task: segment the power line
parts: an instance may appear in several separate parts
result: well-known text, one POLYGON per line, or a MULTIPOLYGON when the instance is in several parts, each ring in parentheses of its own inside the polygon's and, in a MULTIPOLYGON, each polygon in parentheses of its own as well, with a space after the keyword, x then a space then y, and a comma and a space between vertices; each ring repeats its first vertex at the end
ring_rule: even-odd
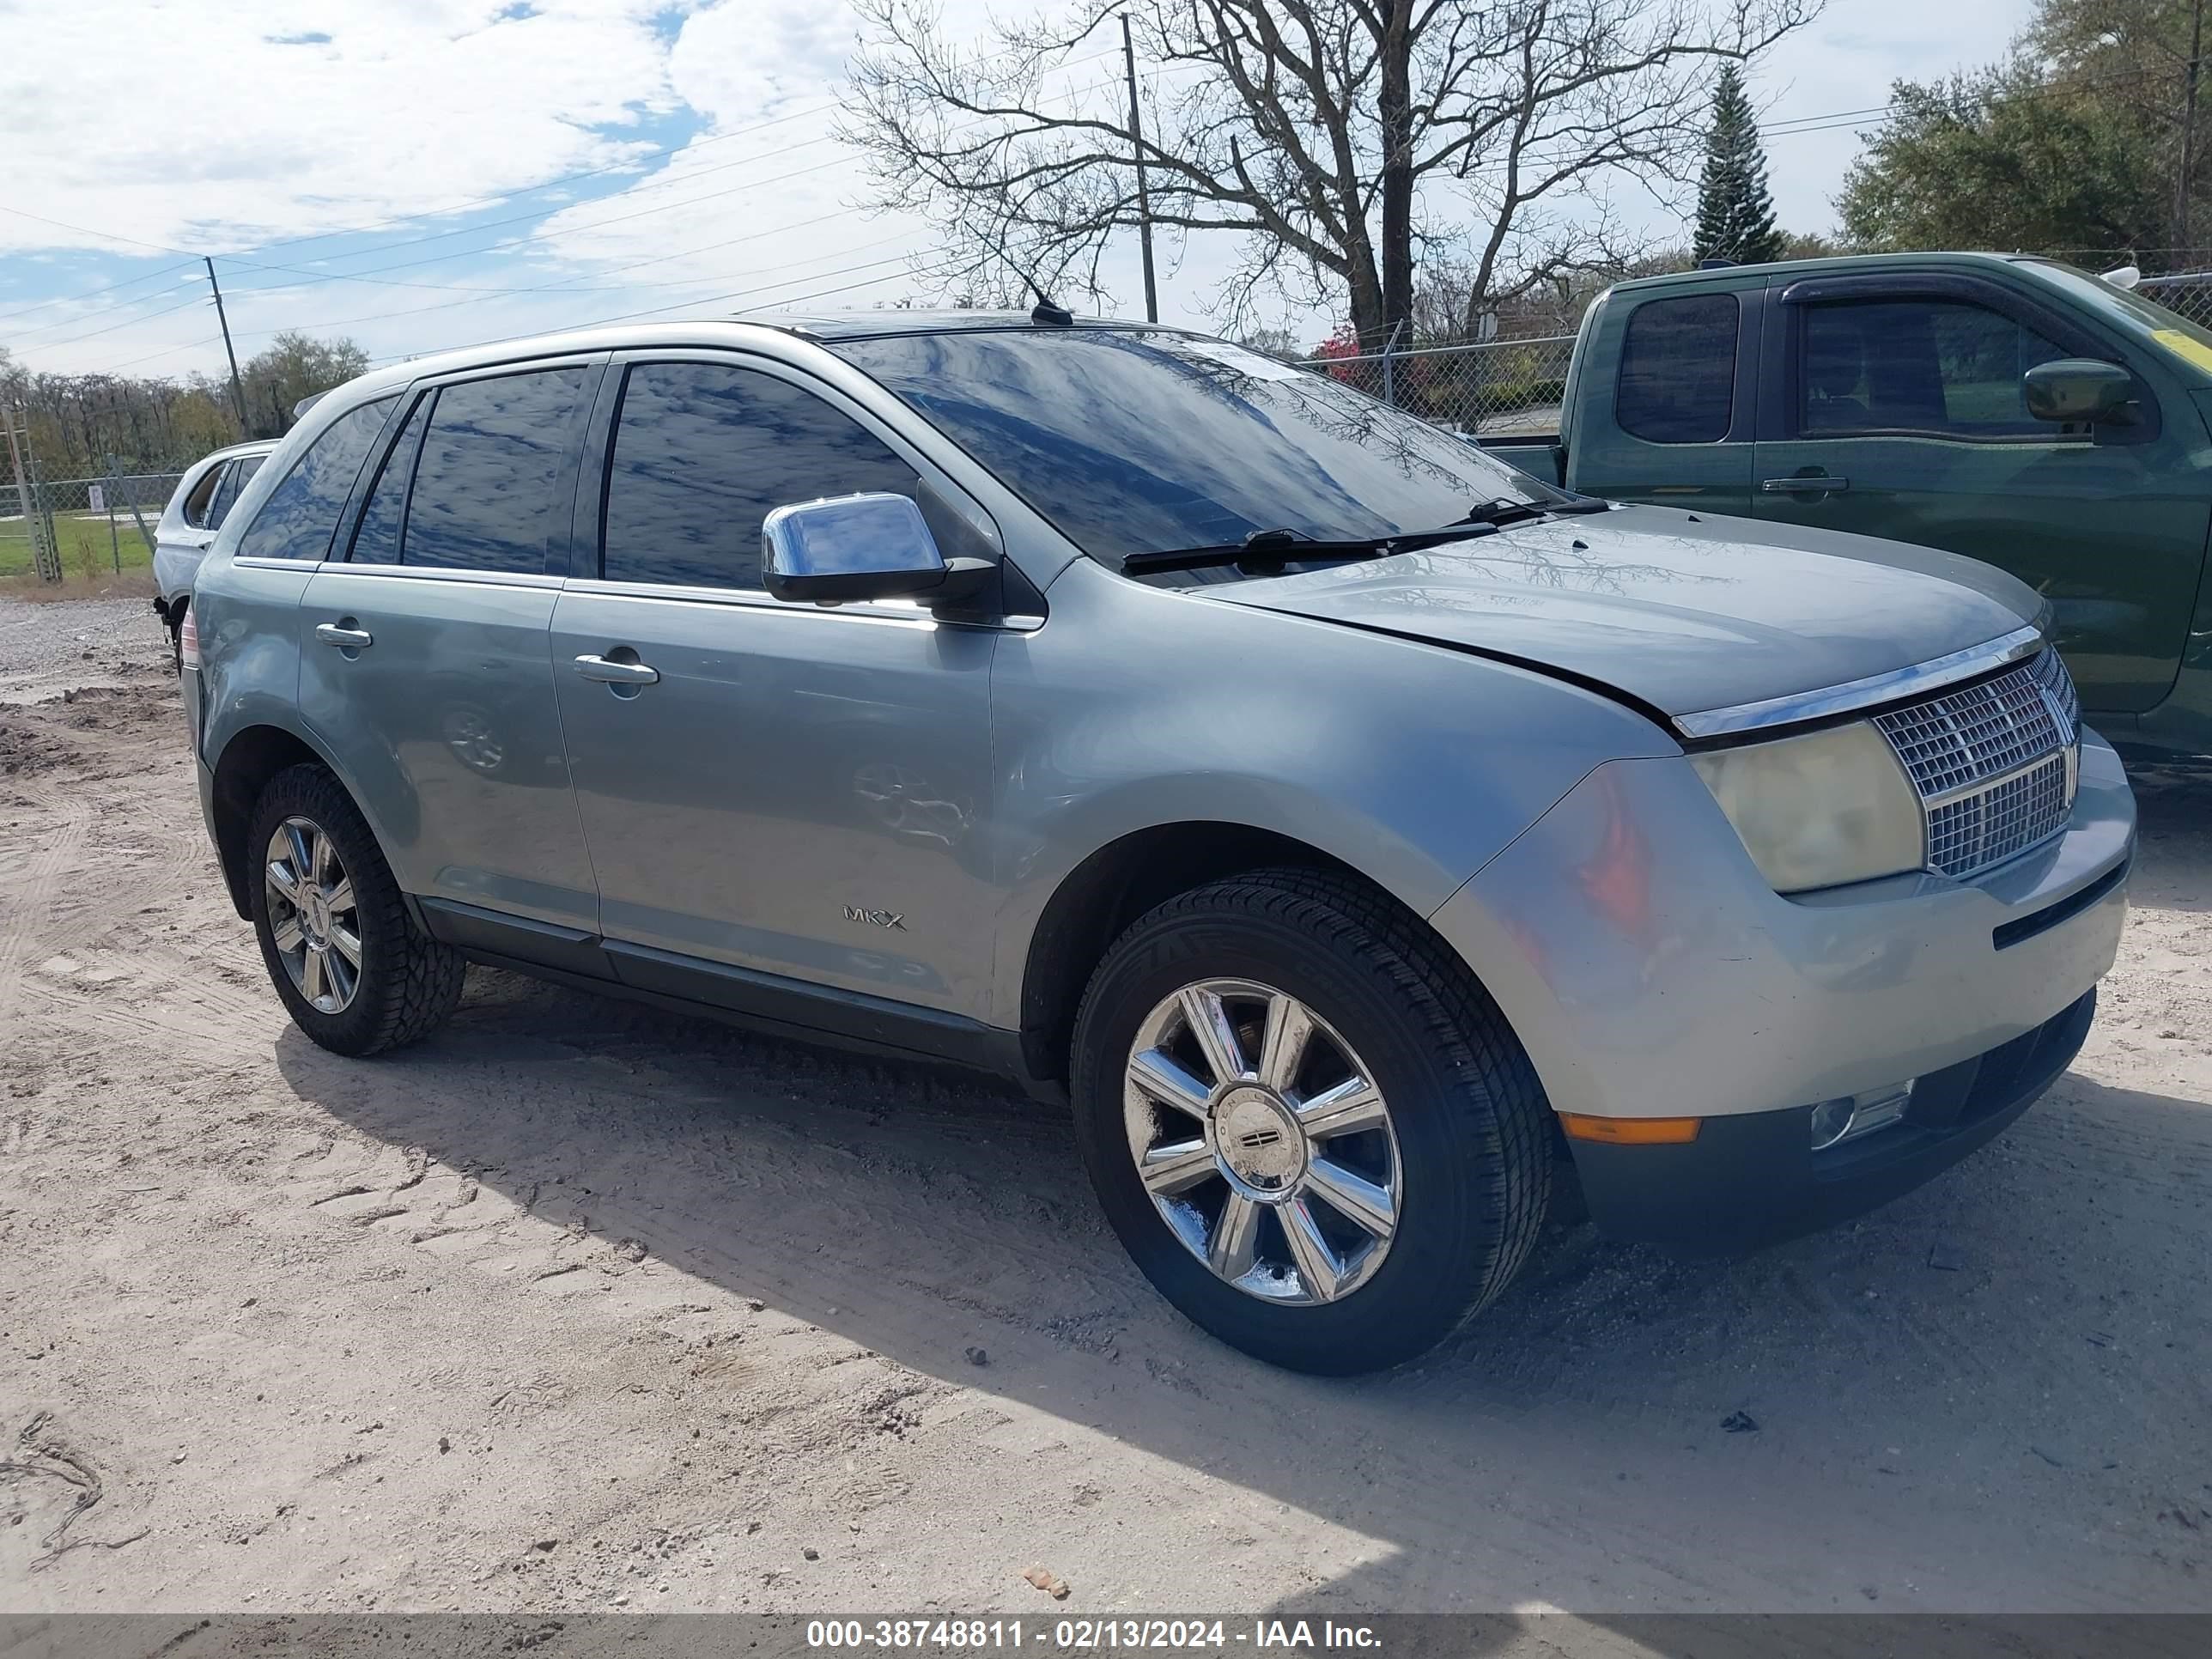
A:
MULTIPOLYGON (((659 255, 615 270, 630 269, 737 245, 851 216, 842 210, 817 217, 675 253, 659 255)), ((391 318, 413 315, 478 301, 471 300, 357 318, 313 323, 290 324, 273 328, 238 331, 235 337, 246 338, 262 337, 289 331, 311 331, 314 330, 347 326, 353 324, 386 320, 391 318)), ((541 287, 495 291, 501 297, 520 297, 539 293, 622 292, 635 287, 665 286, 690 287, 702 286, 720 279, 711 276, 653 284, 620 285, 602 289, 569 289, 556 283, 541 287)), ((221 343, 212 338, 175 344, 97 372, 112 374, 125 368, 187 350, 221 343)), ((816 258, 835 258, 878 246, 902 238, 894 235, 816 258)), ((402 353, 372 360, 376 362, 396 361, 400 357, 424 355, 421 353, 402 353)), ((681 301, 683 305, 711 303, 708 299, 681 301)), ((811 259, 791 262, 795 265, 815 263, 811 259)), ((873 263, 893 264, 899 261, 893 259, 873 263)), ((837 275, 842 272, 820 273, 820 275, 837 275)), ((490 292, 482 297, 495 297, 490 292)), ((143 321, 150 319, 143 318, 132 320, 143 321)), ((790 267, 769 267, 773 270, 790 267)))
MULTIPOLYGON (((842 157, 831 161, 762 179, 751 180, 719 191, 653 205, 633 212, 526 236, 509 238, 481 248, 465 250, 423 259, 370 268, 368 272, 315 272, 304 268, 263 264, 232 255, 216 255, 211 257, 252 270, 276 270, 303 276, 310 280, 306 283, 276 283, 238 290, 246 293, 270 293, 323 283, 344 281, 373 283, 379 286, 415 287, 463 292, 483 297, 495 297, 520 291, 510 286, 485 287, 480 288, 459 285, 396 282, 375 283, 372 273, 392 270, 408 269, 453 258, 469 258, 526 246, 537 242, 622 222, 715 199, 745 190, 760 188, 847 165, 842 157)), ((116 303, 116 307, 101 308, 125 308, 151 302, 157 295, 116 303)), ((82 319, 70 319, 59 323, 46 325, 24 331, 27 334, 43 331, 45 328, 65 327, 82 319)), ((744 159, 748 161, 771 159, 774 155, 786 152, 780 149, 744 159)), ((516 220, 466 228, 471 231, 494 228, 497 223, 520 222, 516 220)), ((103 234, 79 227, 64 227, 83 231, 87 234, 103 234)), ((520 215, 520 219, 539 218, 543 215, 520 215)), ((392 245, 401 246, 416 245, 412 242, 392 245)), ((403 312, 386 314, 401 315, 412 313, 403 312)), ((434 240, 438 238, 423 238, 418 241, 434 240)), ((70 343, 65 341, 47 343, 52 344, 70 343)), ((60 222, 48 220, 44 222, 57 223, 60 222)), ((578 291, 595 291, 587 288, 578 291)), ((15 213, 15 210, 0 209, 15 213)))
POLYGON ((123 370, 183 351, 202 348, 214 349, 222 346, 220 336, 204 338, 164 348, 157 351, 111 367, 98 373, 110 375, 118 374, 123 370))
POLYGON ((196 294, 182 302, 145 315, 128 318, 104 327, 58 341, 48 342, 34 349, 42 352, 71 345, 128 327, 143 324, 207 301, 206 296, 196 294))
MULTIPOLYGON (((288 331, 308 331, 381 321, 393 318, 418 315, 481 301, 491 298, 514 298, 533 294, 562 291, 579 292, 624 291, 631 287, 653 285, 624 285, 610 289, 571 287, 569 278, 560 278, 550 283, 519 288, 508 287, 463 290, 470 296, 465 299, 354 318, 289 324, 279 328, 240 331, 238 337, 257 337, 288 331)), ((765 179, 754 180, 718 191, 672 202, 659 204, 629 213, 588 222, 582 225, 563 227, 558 230, 537 233, 526 236, 509 239, 485 248, 468 251, 464 254, 441 255, 412 264, 436 263, 439 259, 484 253, 630 221, 680 207, 694 205, 700 202, 715 199, 748 189, 754 189, 847 165, 845 159, 841 158, 765 179)), ((611 271, 592 273, 597 275, 609 275, 676 258, 679 258, 777 234, 848 216, 848 210, 840 210, 790 225, 775 228, 677 253, 657 255, 613 268, 611 271)), ((1068 89, 1061 96, 1073 97, 1114 83, 1109 78, 1068 89)), ((276 284, 241 291, 251 293, 271 293, 307 284, 276 284)), ((992 118, 982 118, 952 130, 957 131, 988 125, 992 118)), ((33 349, 44 351, 52 346, 70 344, 89 335, 59 342, 53 342, 33 349)), ((669 286, 696 286, 698 283, 715 280, 710 277, 665 284, 669 286)), ((331 277, 343 280, 350 276, 359 276, 358 273, 328 273, 331 277)), ((779 149, 747 160, 763 160, 786 151, 779 149)), ((148 321, 166 313, 157 313, 133 320, 148 321)), ((373 268, 381 270, 406 268, 404 264, 373 268)), ((1115 55, 1109 52, 1096 55, 1103 58, 1115 55)), ((252 262, 236 261, 246 264, 253 269, 252 262)), ((708 301, 686 301, 682 304, 703 303, 708 301)), ((171 355, 166 350, 155 356, 171 355)))
POLYGON ((40 302, 16 311, 0 314, 0 323, 6 323, 15 319, 75 300, 89 298, 122 288, 134 285, 187 267, 191 261, 184 260, 151 271, 117 282, 78 295, 64 296, 40 302))
MULTIPOLYGON (((670 305, 586 320, 556 331, 576 331, 713 304, 790 285, 780 283, 675 302, 670 305)), ((533 331, 441 347, 421 352, 398 354, 371 360, 380 362, 401 362, 532 338, 546 331, 533 331)), ((872 277, 864 281, 798 295, 787 295, 738 310, 733 316, 773 307, 795 305, 878 283, 883 278, 872 277)), ((961 268, 967 262, 957 259, 913 272, 920 279, 947 275, 961 268)), ((844 275, 866 266, 858 266, 818 274, 825 276, 844 275)), ((877 264, 899 263, 900 259, 871 262, 877 264)), ((723 317, 702 320, 727 320, 723 317)))
MULTIPOLYGON (((257 245, 238 253, 217 254, 212 257, 250 269, 276 270, 304 276, 314 281, 370 281, 376 274, 506 250, 556 236, 626 221, 655 212, 720 198, 741 189, 757 188, 848 164, 843 157, 821 165, 720 191, 640 210, 637 213, 567 227, 538 235, 509 239, 487 246, 420 259, 374 266, 357 271, 310 271, 300 267, 264 264, 245 258, 245 254, 343 235, 374 234, 379 227, 361 227, 317 233, 312 235, 257 245)), ((831 100, 709 138, 664 147, 641 155, 508 192, 477 198, 475 202, 411 215, 395 216, 391 223, 431 218, 502 200, 514 199, 580 179, 623 169, 655 155, 690 152, 741 136, 838 107, 838 100, 831 100)), ((680 177, 665 177, 641 185, 634 194, 665 187, 685 185, 707 174, 769 159, 833 141, 830 135, 779 147, 708 167, 685 173, 680 177)), ((379 248, 357 250, 356 253, 386 252, 542 218, 547 210, 538 210, 386 244, 379 248)), ((2 206, 0 210, 94 238, 181 254, 188 252, 2 206)), ((1053 74, 1115 56, 1111 50, 1071 59, 1052 66, 1045 73, 1053 74)), ((395 281, 378 285, 443 288, 461 286, 395 281)), ((72 298, 82 299, 130 284, 124 283, 72 298)), ((66 302, 58 298, 27 309, 33 310, 66 302)), ((1013 54, 1012 49, 979 61, 985 62, 1013 54)), ((1073 94, 1094 89, 1092 85, 1073 89, 1073 94)), ((503 290, 489 289, 478 291, 494 295, 503 290)), ((193 254, 187 257, 196 259, 208 256, 193 254)), ((356 254, 332 256, 349 258, 356 254)))
MULTIPOLYGON (((374 266, 358 271, 319 271, 300 267, 257 262, 235 254, 215 256, 249 270, 281 272, 307 278, 304 283, 270 284, 240 290, 250 293, 274 293, 336 281, 363 282, 380 286, 416 288, 465 294, 467 298, 393 312, 325 322, 291 325, 293 328, 307 331, 382 321, 392 318, 423 314, 495 298, 513 298, 536 294, 562 292, 588 293, 623 291, 642 286, 693 286, 691 282, 681 279, 664 284, 580 285, 571 277, 558 278, 549 283, 517 288, 509 286, 477 287, 397 280, 377 282, 377 273, 443 262, 447 259, 482 256, 632 221, 656 214, 721 198, 744 190, 757 189, 848 164, 842 156, 830 161, 712 191, 654 204, 629 212, 497 241, 486 246, 432 256, 425 258, 374 266)), ((815 113, 832 106, 814 106, 708 139, 681 145, 665 146, 658 150, 501 195, 477 198, 475 203, 396 217, 391 223, 428 218, 500 200, 509 199, 633 166, 652 155, 697 149, 815 113)), ((1762 135, 1778 137, 1832 130, 1844 126, 1863 124, 1867 118, 1887 118, 1899 108, 1895 102, 1879 106, 1784 118, 1761 125, 1762 135)), ((830 141, 827 137, 781 146, 677 177, 666 176, 640 185, 635 194, 665 187, 687 185, 708 173, 769 160, 830 141)), ((677 253, 655 256, 600 271, 578 274, 603 276, 793 230, 845 216, 839 212, 677 253)), ((542 213, 533 212, 386 245, 374 252, 389 252, 544 217, 542 213)), ((161 247, 134 238, 122 237, 13 209, 0 209, 15 215, 85 234, 151 248, 161 247)), ((130 325, 130 322, 148 322, 185 307, 177 306, 33 349, 42 350, 70 345, 130 325)), ((757 289, 743 289, 731 295, 690 300, 604 320, 619 320, 715 302, 720 298, 738 297, 757 289)), ((2027 89, 2013 94, 1990 95, 1978 101, 1991 103, 2011 98, 2053 95, 2074 89, 2085 82, 2075 82, 2066 85, 2027 89)), ((373 227, 352 231, 332 231, 259 246, 263 248, 282 247, 343 234, 373 234, 373 227)), ((75 298, 88 298, 182 268, 174 264, 75 298)), ((1052 72, 1117 55, 1109 50, 1055 65, 1052 72)), ((157 295, 115 303, 116 307, 128 309, 150 303, 161 296, 157 295)), ((2139 78, 2150 71, 2126 71, 2094 78, 2109 81, 2139 78)), ((172 347, 131 362, 144 362, 192 348, 189 345, 172 347)), ((1067 90, 1071 97, 1112 83, 1109 79, 1067 90)), ((70 319, 62 323, 39 325, 27 332, 40 332, 52 327, 65 327, 78 319, 70 319)), ((66 301, 56 299, 10 315, 20 315, 66 301)), ((253 337, 287 331, 282 328, 245 331, 253 337)), ((988 125, 994 118, 982 118, 957 130, 988 125)), ((871 284, 863 282, 826 292, 842 292, 871 284)), ((872 264, 894 264, 896 260, 883 260, 872 264)), ((623 199, 621 196, 608 198, 611 202, 623 199)))
MULTIPOLYGON (((706 138, 657 147, 619 161, 444 208, 391 216, 376 225, 337 229, 256 245, 242 252, 256 252, 345 235, 376 234, 387 225, 437 218, 623 170, 661 155, 692 152, 750 133, 842 107, 842 100, 829 99, 793 112, 706 138)), ((1050 74, 1115 55, 1109 50, 1053 65, 1043 72, 1050 74)), ((977 65, 1020 53, 1026 48, 1012 48, 976 59, 977 65)))
MULTIPOLYGON (((708 138, 657 147, 609 164, 567 174, 509 191, 495 193, 437 209, 393 216, 372 225, 340 228, 255 245, 244 252, 258 252, 343 236, 374 234, 391 226, 442 217, 630 168, 657 157, 706 148, 759 131, 823 112, 839 106, 837 100, 830 100, 708 138)), ((217 255, 234 258, 238 255, 217 255)))
MULTIPOLYGON (((94 308, 90 312, 16 331, 10 343, 19 344, 31 337, 52 331, 77 327, 88 319, 111 311, 128 311, 144 306, 157 304, 168 297, 177 289, 197 283, 197 278, 187 279, 131 300, 113 302, 109 306, 94 308)), ((50 345, 69 343, 65 341, 43 343, 28 349, 45 351, 50 345)), ((143 322, 161 313, 155 313, 136 319, 143 322)))
MULTIPOLYGON (((358 324, 384 321, 393 318, 415 315, 481 302, 477 300, 464 300, 358 318, 337 319, 320 323, 288 325, 275 328, 240 331, 238 337, 258 337, 285 331, 311 331, 314 330, 349 326, 358 324)), ((665 286, 697 287, 727 279, 726 274, 696 277, 659 284, 641 284, 602 289, 579 290, 562 288, 556 284, 502 291, 501 297, 519 298, 543 293, 597 292, 623 292, 637 287, 665 286)), ((792 261, 784 265, 763 268, 768 271, 784 270, 837 258, 906 239, 903 233, 833 252, 792 261)), ((850 216, 842 212, 823 216, 800 224, 814 224, 850 216)), ((781 232, 761 232, 735 240, 753 240, 781 232)), ((895 258, 872 263, 881 264, 897 263, 907 257, 902 254, 895 258)), ((660 258, 679 258, 684 255, 667 255, 660 258)), ((799 226, 779 228, 785 231, 799 226)))
MULTIPOLYGON (((622 215, 495 242, 484 246, 416 260, 366 267, 362 271, 320 273, 332 280, 361 280, 370 275, 488 253, 634 219, 849 165, 849 158, 842 156, 814 166, 622 215)), ((826 136, 776 148, 677 177, 665 176, 609 201, 625 199, 655 189, 687 185, 707 175, 836 141, 833 136, 826 136)), ((386 245, 372 252, 385 252, 545 217, 535 211, 386 245)), ((1054 65, 1054 72, 1116 55, 1108 51, 1054 65)), ((1066 90, 1059 96, 1073 96, 1115 83, 1110 77, 1066 90)), ((997 118, 985 118, 951 129, 955 131, 968 130, 997 118)), ((251 267, 255 263, 235 255, 218 256, 251 267)))
MULTIPOLYGON (((656 213, 697 204, 701 202, 716 199, 745 190, 761 188, 847 164, 841 158, 815 167, 796 170, 769 179, 755 180, 698 196, 657 204, 630 213, 527 236, 511 238, 480 249, 473 249, 422 260, 372 268, 376 270, 409 268, 412 265, 437 263, 445 258, 469 257, 519 247, 555 237, 600 228, 608 225, 624 222, 656 213)), ((112 330, 99 330, 91 334, 73 337, 63 340, 46 342, 32 349, 40 352, 75 343, 112 330)), ((469 290, 472 295, 479 298, 498 297, 531 290, 518 290, 510 287, 469 290)), ((319 280, 367 280, 363 273, 325 273, 319 280)), ((126 326, 130 321, 146 322, 169 313, 162 311, 129 319, 114 326, 126 326)), ((151 302, 151 297, 122 303, 116 306, 99 309, 128 309, 136 306, 151 302)), ((301 284, 278 284, 245 292, 266 292, 286 287, 305 286, 301 284)), ((234 256, 216 256, 253 268, 252 262, 234 259, 234 256)), ((47 327, 64 327, 82 319, 71 319, 63 323, 44 325, 47 327)), ((82 227, 64 226, 89 234, 101 234, 82 227)), ((442 307, 418 307, 417 310, 439 309, 442 307)), ((386 314, 390 315, 414 314, 403 312, 386 314)), ((332 325, 318 324, 304 325, 311 327, 332 325)), ((42 328, 25 331, 30 333, 41 332, 42 328)), ((41 222, 58 224, 63 222, 45 220, 41 222)), ((21 216, 37 218, 40 216, 24 215, 21 216)), ((10 209, 0 209, 0 211, 16 212, 10 209)), ((488 228, 491 227, 473 227, 470 228, 488 228)), ((752 159, 769 159, 765 156, 752 159)))

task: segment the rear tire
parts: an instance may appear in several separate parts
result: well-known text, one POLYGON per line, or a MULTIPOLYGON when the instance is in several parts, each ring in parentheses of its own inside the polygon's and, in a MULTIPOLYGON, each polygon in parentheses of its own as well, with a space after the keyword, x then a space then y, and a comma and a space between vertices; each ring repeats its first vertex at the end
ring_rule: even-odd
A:
POLYGON ((316 1043, 337 1054, 364 1057, 416 1042, 443 1024, 459 1002, 465 972, 464 958, 415 926, 394 878, 356 804, 326 768, 307 763, 278 773, 264 789, 249 820, 247 890, 254 927, 272 983, 296 1025, 316 1043))
POLYGON ((1087 988, 1076 1023, 1070 1073, 1080 1151, 1109 1223, 1153 1285, 1197 1325, 1255 1357, 1302 1371, 1351 1375, 1396 1364, 1424 1352, 1495 1299, 1529 1253, 1546 1211, 1550 1182, 1549 1107, 1524 1052, 1494 1005, 1455 957, 1389 900, 1348 878, 1279 869, 1229 878, 1176 896, 1139 919, 1109 950, 1087 988))

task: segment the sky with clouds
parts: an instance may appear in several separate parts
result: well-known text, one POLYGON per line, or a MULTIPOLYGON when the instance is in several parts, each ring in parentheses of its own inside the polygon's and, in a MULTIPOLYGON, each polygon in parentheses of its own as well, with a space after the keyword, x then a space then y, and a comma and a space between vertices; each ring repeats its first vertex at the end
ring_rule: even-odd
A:
MULTIPOLYGON (((241 359, 288 327, 352 336, 380 360, 628 315, 858 307, 931 297, 928 226, 868 213, 864 170, 833 133, 856 21, 841 0, 0 0, 0 344, 34 370, 220 374, 223 358, 199 255, 214 254, 241 359)), ((2027 18, 2030 0, 1830 0, 1821 19, 1759 63, 1752 83, 1769 123, 1879 108, 1896 77, 1923 79, 1996 57, 2027 18)), ((1771 180, 1787 228, 1823 230, 1858 140, 1849 121, 1770 138, 1771 180)), ((1202 327, 1235 250, 1200 237, 1176 251, 1160 283, 1163 316, 1202 327)), ((1115 96, 1119 54, 1102 38, 1048 84, 1069 100, 1115 96)), ((1109 261, 1111 311, 1141 311, 1134 245, 1109 261)), ((981 34, 986 0, 945 0, 951 28, 981 34)), ((1331 319, 1287 310, 1276 318, 1318 339, 1331 319)))

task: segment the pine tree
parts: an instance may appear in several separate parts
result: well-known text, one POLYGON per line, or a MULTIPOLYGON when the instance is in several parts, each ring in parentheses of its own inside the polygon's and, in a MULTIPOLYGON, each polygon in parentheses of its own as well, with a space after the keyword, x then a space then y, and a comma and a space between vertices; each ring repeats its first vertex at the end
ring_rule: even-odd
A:
POLYGON ((1755 117, 1736 63, 1723 64, 1717 86, 1700 185, 1693 246, 1695 258, 1721 258, 1744 264, 1771 261, 1782 257, 1786 240, 1777 228, 1755 117))

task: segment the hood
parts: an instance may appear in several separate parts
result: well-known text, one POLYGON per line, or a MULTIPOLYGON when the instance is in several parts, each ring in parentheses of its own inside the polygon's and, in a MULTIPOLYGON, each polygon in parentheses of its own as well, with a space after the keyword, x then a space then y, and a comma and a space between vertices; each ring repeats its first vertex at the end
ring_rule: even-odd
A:
POLYGON ((1671 717, 1824 690, 1919 665, 1993 640, 2039 621, 2044 605, 2030 588, 1991 566, 1932 550, 1838 532, 1778 528, 1754 521, 1640 507, 1519 526, 1462 544, 1276 579, 1207 586, 1208 597, 1468 648, 1607 686, 1671 717))

